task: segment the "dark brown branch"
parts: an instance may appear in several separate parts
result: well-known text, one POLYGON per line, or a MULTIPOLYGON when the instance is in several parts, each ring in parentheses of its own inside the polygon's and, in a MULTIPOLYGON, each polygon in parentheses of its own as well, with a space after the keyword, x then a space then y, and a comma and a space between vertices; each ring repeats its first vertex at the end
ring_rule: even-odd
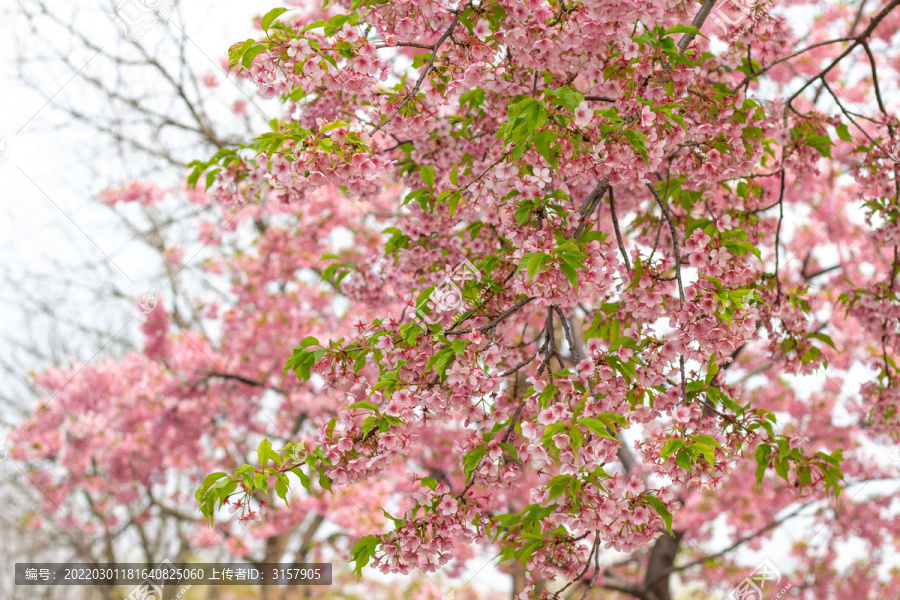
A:
POLYGON ((791 54, 774 61, 766 66, 748 75, 737 85, 731 91, 732 94, 736 93, 739 89, 748 83, 754 78, 763 74, 778 64, 800 55, 813 49, 821 46, 850 41, 856 39, 852 37, 844 37, 813 44, 791 54))
POLYGON ((809 79, 786 101, 785 106, 790 106, 793 101, 808 87, 814 82, 820 78, 824 78, 833 68, 867 38, 868 38, 877 26, 900 2, 900 0, 892 0, 889 4, 882 9, 877 15, 872 18, 865 30, 855 37, 855 41, 851 44, 823 70, 813 77, 809 79))
POLYGON ((813 502, 810 502, 799 507, 791 513, 770 523, 753 533, 741 538, 726 548, 711 555, 707 555, 680 566, 673 566, 657 574, 653 579, 648 581, 646 585, 650 586, 661 580, 674 572, 679 572, 704 563, 721 557, 735 549, 774 528, 797 515, 813 502))
POLYGON ((590 216, 596 208, 609 186, 609 178, 607 177, 600 181, 591 193, 586 198, 579 209, 581 217, 578 225, 572 237, 577 240, 581 235, 590 216))
POLYGON ((646 186, 651 191, 665 218, 668 224, 672 238, 673 250, 675 257, 675 268, 679 291, 680 302, 682 309, 684 304, 685 298, 683 283, 681 272, 681 255, 677 232, 674 222, 668 209, 659 194, 649 182, 646 186))
POLYGON ((421 75, 417 80, 412 90, 385 120, 378 124, 371 132, 372 136, 393 120, 403 107, 416 97, 423 82, 433 68, 437 53, 440 47, 451 34, 459 22, 462 12, 457 12, 453 20, 448 28, 437 41, 431 47, 431 56, 421 75))
POLYGON ((611 217, 620 251, 623 257, 624 262, 629 272, 631 271, 631 267, 629 259, 625 249, 616 213, 614 197, 613 193, 613 189, 610 185, 608 198, 611 215, 611 217))
MULTIPOLYGON (((695 16, 691 24, 691 25, 699 30, 702 26, 712 9, 716 0, 705 0, 705 1, 695 16)), ((695 35, 690 33, 687 33, 682 36, 678 43, 679 52, 683 53, 694 39, 695 35)))

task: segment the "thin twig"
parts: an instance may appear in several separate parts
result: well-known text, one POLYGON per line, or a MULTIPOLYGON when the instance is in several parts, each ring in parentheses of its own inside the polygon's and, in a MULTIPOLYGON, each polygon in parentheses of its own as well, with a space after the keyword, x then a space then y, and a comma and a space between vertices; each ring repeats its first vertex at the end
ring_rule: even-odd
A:
POLYGON ((426 66, 421 75, 417 80, 412 90, 387 118, 387 119, 376 126, 371 133, 372 136, 393 120, 403 107, 411 101, 417 94, 424 80, 428 75, 432 69, 437 55, 438 49, 451 34, 459 22, 462 12, 457 12, 449 27, 434 45, 431 46, 432 51, 431 56, 426 66))

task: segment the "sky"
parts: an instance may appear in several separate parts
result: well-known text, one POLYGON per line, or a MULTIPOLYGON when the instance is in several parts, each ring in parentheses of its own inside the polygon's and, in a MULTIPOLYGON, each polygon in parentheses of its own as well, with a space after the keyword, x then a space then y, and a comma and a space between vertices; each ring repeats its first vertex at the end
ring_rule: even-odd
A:
MULTIPOLYGON (((123 162, 121 150, 90 127, 69 117, 59 107, 70 106, 102 116, 108 106, 81 78, 95 77, 124 92, 138 89, 145 83, 117 75, 103 55, 129 46, 118 26, 126 21, 136 22, 132 0, 120 4, 118 25, 102 0, 79 0, 61 5, 64 13, 51 15, 73 26, 95 49, 72 44, 72 36, 53 25, 51 17, 40 19, 36 32, 29 31, 17 7, 3 6, 0 49, 6 59, 0 71, 0 177, 0 280, 15 284, 0 286, 0 358, 16 355, 16 345, 6 345, 10 338, 23 343, 37 338, 54 338, 54 325, 45 323, 45 331, 21 310, 27 299, 41 298, 72 322, 85 318, 105 329, 121 324, 134 314, 117 314, 118 298, 102 304, 106 311, 98 311, 96 285, 98 276, 124 294, 140 299, 159 285, 159 273, 152 270, 147 250, 135 242, 111 211, 94 200, 102 189, 164 169, 170 184, 174 169, 131 151, 123 162), (49 56, 44 42, 66 49, 69 66, 49 56), (22 84, 23 76, 37 83, 37 90, 22 84)), ((169 8, 169 16, 191 39, 185 53, 199 71, 220 72, 219 62, 230 44, 251 34, 250 18, 270 8, 270 3, 257 0, 196 0, 169 8)), ((163 60, 177 50, 161 34, 159 25, 146 17, 129 32, 149 47, 152 57, 163 60)), ((96 340, 79 341, 68 335, 57 343, 69 346, 77 359, 86 360, 96 351, 96 340)), ((152 107, 165 114, 171 99, 150 97, 152 107)), ((207 156, 191 154, 192 148, 180 148, 184 161, 207 156)), ((136 330, 136 319, 121 333, 125 339, 136 330)), ((119 115, 109 114, 109 128, 117 128, 119 115)), ((165 7, 170 0, 140 0, 165 7)), ((269 105, 265 121, 279 114, 269 105)), ((233 85, 219 76, 221 89, 233 85)), ((234 86, 231 95, 242 93, 234 86)))

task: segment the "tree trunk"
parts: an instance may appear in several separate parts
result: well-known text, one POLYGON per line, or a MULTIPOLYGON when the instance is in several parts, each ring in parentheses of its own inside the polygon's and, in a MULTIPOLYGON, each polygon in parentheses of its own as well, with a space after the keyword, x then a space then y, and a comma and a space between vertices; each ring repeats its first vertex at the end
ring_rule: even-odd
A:
POLYGON ((679 531, 674 531, 674 537, 666 533, 657 539, 650 554, 645 575, 645 588, 656 598, 653 600, 671 600, 670 581, 670 575, 669 571, 674 565, 675 559, 679 549, 683 533, 679 531))

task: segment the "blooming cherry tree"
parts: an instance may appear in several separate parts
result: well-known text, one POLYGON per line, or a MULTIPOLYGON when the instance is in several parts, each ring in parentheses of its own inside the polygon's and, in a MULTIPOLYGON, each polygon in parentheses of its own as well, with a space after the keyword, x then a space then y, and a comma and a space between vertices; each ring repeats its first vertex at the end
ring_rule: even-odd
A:
MULTIPOLYGON (((890 442, 898 435, 895 378, 898 166, 887 150, 897 144, 897 117, 885 104, 872 45, 889 40, 900 24, 895 5, 830 8, 814 26, 806 48, 780 11, 758 6, 727 27, 716 52, 701 31, 716 2, 457 2, 356 0, 305 14, 275 8, 260 21, 264 36, 231 47, 230 65, 268 96, 281 95, 287 110, 254 144, 193 164, 192 184, 205 177, 212 198, 226 206, 252 205, 274 194, 288 207, 302 207, 319 188, 340 188, 346 203, 364 203, 375 194, 394 194, 394 210, 360 215, 359 230, 384 239, 361 260, 342 251, 323 256, 321 281, 348 299, 350 310, 381 314, 356 320, 352 335, 307 335, 285 365, 305 387, 353 398, 320 429, 315 443, 262 452, 259 467, 207 479, 196 495, 209 518, 226 498, 247 497, 292 473, 309 489, 311 480, 342 488, 386 476, 386 468, 402 463, 418 485, 400 503, 394 529, 363 536, 352 552, 356 564, 389 572, 434 571, 454 560, 459 545, 487 545, 525 568, 527 584, 520 597, 557 597, 576 585, 604 587, 641 598, 669 599, 671 574, 690 569, 711 582, 721 577, 707 564, 734 560, 727 552, 706 558, 700 550, 713 515, 724 516, 736 537, 730 551, 752 543, 807 507, 821 523, 842 519, 842 488, 863 485, 880 471, 861 444, 890 442), (431 303, 428 323, 413 318, 443 286, 442 273, 467 260, 483 275, 459 288, 460 303, 431 303), (854 399, 839 392, 841 374, 856 365, 874 373, 854 399), (870 72, 847 90, 839 80, 851 54, 868 63, 870 72), (805 396, 784 377, 827 373, 823 390, 805 396), (635 556, 618 567, 600 564, 609 549, 635 556), (875 117, 847 109, 847 98, 872 105, 875 117)), ((791 550, 812 571, 830 570, 831 561, 805 544, 791 550)), ((846 585, 839 575, 806 583, 810 596, 846 585)), ((874 535, 889 535, 889 512, 873 508, 874 535)), ((871 575, 871 593, 898 585, 871 575)))
MULTIPOLYGON (((897 571, 882 570, 897 539, 889 492, 868 483, 899 475, 884 447, 898 440, 898 263, 900 182, 898 118, 884 82, 896 80, 897 52, 888 45, 900 25, 899 0, 869 4, 809 3, 822 14, 804 31, 785 17, 783 1, 745 8, 682 1, 343 0, 310 10, 274 9, 259 20, 261 34, 229 49, 229 69, 284 105, 283 115, 253 141, 193 163, 188 185, 204 188, 230 231, 270 218, 252 253, 229 256, 220 267, 233 273, 236 297, 224 314, 222 340, 196 340, 149 316, 146 354, 134 366, 134 378, 179 399, 208 355, 228 361, 211 375, 251 395, 275 387, 284 398, 276 418, 287 435, 244 424, 231 438, 201 423, 213 411, 194 388, 196 403, 159 410, 197 410, 189 425, 243 450, 247 434, 266 435, 249 462, 217 466, 213 449, 191 448, 207 458, 177 463, 178 448, 163 449, 173 468, 208 469, 194 496, 209 522, 221 521, 228 506, 292 519, 292 486, 305 502, 363 489, 388 519, 354 525, 353 563, 391 573, 459 571, 479 546, 497 553, 503 566, 524 572, 519 598, 569 597, 602 588, 644 600, 670 600, 675 576, 727 592, 753 571, 741 551, 759 548, 795 520, 810 534, 775 552, 793 559, 783 572, 797 597, 892 598, 900 589, 897 571), (835 545, 855 538, 875 549, 843 569, 835 545), (730 536, 724 551, 711 548, 714 527, 730 536), (456 276, 461 264, 474 265, 478 277, 456 276), (852 390, 850 372, 865 373, 863 386, 852 390)), ((224 389, 214 395, 227 422, 247 406, 224 389)))

